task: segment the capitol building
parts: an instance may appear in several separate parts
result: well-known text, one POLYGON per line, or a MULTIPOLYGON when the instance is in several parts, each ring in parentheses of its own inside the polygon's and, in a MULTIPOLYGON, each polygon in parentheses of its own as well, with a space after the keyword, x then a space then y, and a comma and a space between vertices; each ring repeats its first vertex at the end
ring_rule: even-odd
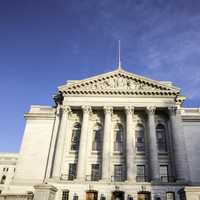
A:
POLYGON ((58 87, 58 91, 54 98, 56 106, 48 106, 32 105, 28 113, 24 113, 26 122, 23 139, 19 153, 13 154, 0 153, 0 200, 11 199, 13 195, 18 195, 17 199, 24 195, 24 199, 65 200, 200 200, 200 108, 186 108, 182 107, 185 97, 181 95, 180 88, 167 81, 157 81, 128 72, 120 67, 116 70, 81 80, 71 80, 58 87), (42 198, 42 191, 46 196, 42 198))

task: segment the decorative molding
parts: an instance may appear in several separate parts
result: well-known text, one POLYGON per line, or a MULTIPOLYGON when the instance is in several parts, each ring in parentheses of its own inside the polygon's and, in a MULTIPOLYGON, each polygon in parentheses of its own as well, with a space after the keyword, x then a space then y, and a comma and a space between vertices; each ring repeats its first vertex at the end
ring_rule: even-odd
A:
POLYGON ((111 106, 105 106, 104 109, 105 114, 113 114, 113 107, 111 106))
POLYGON ((91 106, 87 105, 86 105, 82 106, 83 113, 84 112, 90 113, 92 111, 91 106))
POLYGON ((154 115, 156 110, 156 107, 154 106, 149 106, 148 108, 147 106, 147 111, 149 115, 154 115))
POLYGON ((132 114, 133 116, 134 112, 134 106, 126 106, 125 108, 126 114, 132 114))
POLYGON ((66 113, 70 113, 71 111, 71 110, 70 106, 62 106, 63 111, 66 113))
POLYGON ((177 107, 175 106, 171 106, 173 107, 168 107, 169 113, 171 115, 176 115, 177 111, 177 107))

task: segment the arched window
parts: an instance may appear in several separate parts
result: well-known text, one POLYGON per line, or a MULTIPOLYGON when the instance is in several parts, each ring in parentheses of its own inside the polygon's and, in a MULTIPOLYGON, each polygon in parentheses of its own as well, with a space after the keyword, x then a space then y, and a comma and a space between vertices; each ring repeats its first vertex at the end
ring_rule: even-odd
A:
POLYGON ((145 152, 145 141, 144 126, 142 124, 138 124, 136 127, 135 135, 136 143, 136 151, 139 152, 145 152))
POLYGON ((156 126, 157 143, 158 147, 158 151, 162 152, 166 152, 167 151, 166 136, 166 130, 164 126, 165 125, 159 124, 156 126))
POLYGON ((1 179, 1 183, 0 181, 1 184, 5 184, 6 178, 6 176, 4 174, 1 179))
POLYGON ((122 125, 118 123, 119 124, 116 124, 114 131, 114 151, 117 151, 122 152, 123 150, 123 134, 124 136, 123 131, 123 127, 122 125))
POLYGON ((80 135, 81 131, 81 127, 80 123, 75 123, 73 127, 72 133, 71 144, 71 150, 78 150, 79 148, 80 135))
POLYGON ((101 149, 101 142, 102 128, 101 124, 97 123, 94 128, 93 131, 93 135, 92 146, 92 150, 95 151, 100 151, 101 149))

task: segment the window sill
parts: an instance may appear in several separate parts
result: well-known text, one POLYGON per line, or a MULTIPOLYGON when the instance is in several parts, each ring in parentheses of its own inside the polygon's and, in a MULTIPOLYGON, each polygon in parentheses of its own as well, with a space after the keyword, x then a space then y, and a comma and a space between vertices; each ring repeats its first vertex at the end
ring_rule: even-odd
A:
POLYGON ((143 156, 147 154, 144 152, 136 152, 136 155, 142 155, 143 156))
POLYGON ((158 155, 163 155, 167 156, 168 154, 168 152, 158 152, 158 155))
POLYGON ((116 155, 122 155, 124 153, 122 152, 114 151, 113 154, 116 155))
POLYGON ((69 153, 72 154, 77 154, 79 152, 76 150, 70 150, 69 153))
POLYGON ((100 151, 92 151, 92 154, 96 154, 94 155, 100 154, 100 151))

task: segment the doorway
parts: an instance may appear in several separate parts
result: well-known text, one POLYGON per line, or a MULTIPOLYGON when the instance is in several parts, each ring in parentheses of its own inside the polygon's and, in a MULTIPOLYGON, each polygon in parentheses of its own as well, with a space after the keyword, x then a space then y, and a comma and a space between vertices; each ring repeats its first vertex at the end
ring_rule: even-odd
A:
POLYGON ((112 192, 112 200, 124 200, 124 192, 120 191, 116 191, 112 192))
POLYGON ((86 200, 98 200, 98 192, 96 191, 87 191, 86 194, 86 200))
POLYGON ((137 200, 151 200, 151 196, 150 192, 140 192, 139 191, 137 200))

